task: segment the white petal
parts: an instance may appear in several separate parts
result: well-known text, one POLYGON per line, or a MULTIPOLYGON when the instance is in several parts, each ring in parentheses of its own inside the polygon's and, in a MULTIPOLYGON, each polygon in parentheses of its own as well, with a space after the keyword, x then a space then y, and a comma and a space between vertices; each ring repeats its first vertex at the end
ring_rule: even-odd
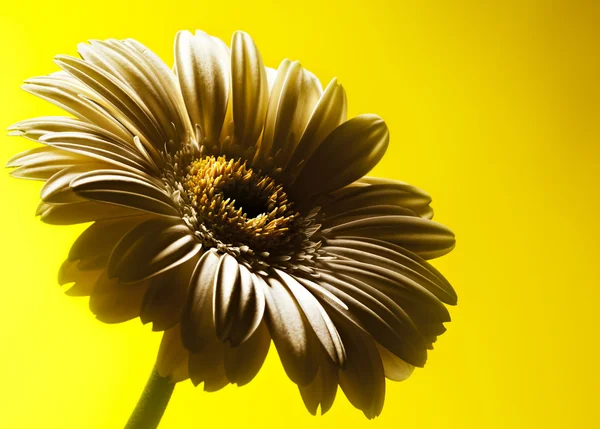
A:
POLYGON ((105 273, 99 277, 91 294, 89 303, 90 309, 100 321, 107 323, 120 323, 138 317, 140 313, 141 304, 148 287, 148 282, 139 282, 131 284, 125 284, 121 283, 116 279, 108 279, 105 273))
POLYGON ((224 361, 225 345, 216 339, 210 342, 198 353, 190 353, 188 368, 191 380, 196 386, 204 381, 204 391, 216 391, 229 384, 229 380, 226 375, 224 361))
POLYGON ((213 143, 217 143, 222 128, 228 102, 230 63, 229 51, 225 44, 219 40, 199 31, 193 36, 189 31, 182 31, 177 34, 175 45, 175 56, 177 75, 187 110, 193 125, 199 125, 203 133, 203 137, 213 143))
POLYGON ((225 341, 228 338, 230 329, 234 322, 237 315, 237 307, 239 306, 241 283, 241 277, 238 263, 233 256, 227 254, 223 254, 220 259, 215 280, 215 288, 213 301, 214 309, 214 322, 216 334, 221 341, 225 341))
POLYGON ((289 289, 302 309, 306 318, 332 361, 339 366, 343 366, 345 361, 345 351, 342 343, 334 324, 327 313, 315 297, 298 282, 295 278, 280 270, 275 270, 283 282, 289 289))
POLYGON ((306 198, 310 196, 322 194, 341 188, 358 179, 370 171, 381 159, 387 148, 389 140, 389 133, 386 125, 381 118, 375 115, 361 115, 342 124, 327 136, 304 165, 292 187, 289 192, 297 198, 306 198))
POLYGON ((291 293, 276 279, 271 277, 267 279, 269 288, 265 288, 266 312, 269 329, 280 358, 288 377, 295 383, 303 386, 309 384, 314 378, 318 369, 318 364, 313 358, 313 353, 312 349, 315 345, 311 343, 311 333, 304 321, 302 311, 291 293))
POLYGON ((87 201, 63 204, 63 203, 54 205, 45 203, 42 201, 38 208, 36 215, 40 216, 43 222, 54 225, 68 225, 130 216, 139 216, 142 212, 124 207, 111 204, 106 204, 93 201, 87 201))
POLYGON ((181 340, 180 325, 177 325, 172 328, 164 332, 158 353, 156 365, 158 373, 163 377, 169 378, 172 383, 183 381, 189 377, 188 370, 188 364, 189 352, 184 348, 181 340))
POLYGON ((254 43, 248 34, 238 31, 233 36, 231 44, 231 60, 232 102, 235 140, 243 148, 254 146, 262 131, 268 100, 268 84, 262 59, 254 43))
POLYGON ((347 104, 345 92, 342 86, 337 83, 337 79, 333 79, 327 87, 318 102, 302 135, 298 144, 286 166, 286 172, 294 179, 300 170, 312 155, 317 148, 329 134, 346 120, 347 112, 347 104))
POLYGON ((317 410, 320 404, 321 410, 321 415, 325 414, 332 406, 336 396, 338 384, 338 376, 339 368, 328 359, 323 353, 319 361, 319 369, 316 376, 312 382, 306 386, 299 386, 299 390, 305 405, 309 412, 313 415, 317 415, 317 410))
POLYGON ((209 250, 202 255, 192 275, 188 291, 188 296, 183 311, 181 321, 181 328, 183 342, 186 348, 193 352, 200 352, 206 344, 216 338, 213 313, 214 309, 213 304, 216 273, 220 258, 215 251, 209 250))
POLYGON ((453 232, 445 226, 431 220, 412 216, 377 216, 352 221, 322 230, 323 235, 332 237, 353 236, 361 236, 383 240, 403 247, 426 259, 430 259, 441 256, 449 252, 454 248, 455 240, 453 232))
POLYGON ((89 199, 123 206, 169 216, 179 217, 179 212, 171 198, 156 183, 148 181, 140 175, 118 170, 99 170, 83 174, 71 182, 71 188, 79 195, 89 199))
POLYGON ((85 199, 75 193, 70 184, 73 180, 87 173, 92 169, 105 167, 101 164, 78 165, 70 166, 59 171, 47 180, 42 189, 40 195, 44 202, 58 204, 83 202, 85 199))
POLYGON ((407 277, 411 282, 402 282, 417 294, 424 288, 443 302, 452 305, 456 304, 457 296, 450 284, 437 272, 432 270, 433 267, 420 257, 398 246, 393 248, 385 247, 381 245, 364 241, 359 236, 355 239, 335 239, 327 240, 327 244, 323 247, 328 253, 352 259, 357 261, 382 267, 392 271, 399 275, 407 277))
POLYGON ((246 341, 238 347, 225 346, 224 362, 226 375, 230 382, 241 386, 247 384, 254 378, 261 368, 268 353, 271 341, 270 335, 265 323, 261 323, 254 331, 247 341, 246 341))
POLYGON ((191 258, 201 250, 201 244, 193 235, 187 226, 180 221, 164 217, 155 217, 137 225, 124 236, 116 246, 111 254, 108 267, 109 278, 117 277, 125 282, 139 281, 157 275, 185 262, 191 258))
POLYGON ((340 386, 349 400, 356 408, 361 409, 367 418, 372 419, 381 413, 385 397, 385 378, 383 365, 377 349, 374 343, 370 338, 359 331, 348 326, 348 331, 341 331, 343 340, 348 350, 348 360, 346 368, 340 372, 339 377, 340 386))
POLYGON ((378 344, 376 344, 378 350, 381 357, 386 378, 395 381, 405 381, 413 372, 415 367, 396 356, 384 347, 378 344))
POLYGON ((309 119, 321 94, 320 86, 312 74, 303 69, 299 63, 284 60, 280 66, 270 95, 264 131, 255 161, 261 167, 268 167, 271 159, 274 167, 282 167, 286 165, 306 127, 309 119))

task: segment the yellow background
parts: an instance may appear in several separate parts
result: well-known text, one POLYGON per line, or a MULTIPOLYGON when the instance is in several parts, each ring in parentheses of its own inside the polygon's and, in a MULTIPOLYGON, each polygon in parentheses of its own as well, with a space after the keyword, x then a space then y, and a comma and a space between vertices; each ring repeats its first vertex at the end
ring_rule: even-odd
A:
MULTIPOLYGON (((350 115, 374 111, 388 122, 392 137, 391 149, 373 174, 405 180, 431 192, 437 219, 455 230, 459 243, 451 254, 434 262, 456 287, 460 305, 452 310, 453 320, 425 366, 404 383, 388 383, 386 403, 382 416, 370 422, 339 393, 333 409, 323 417, 311 417, 305 409, 294 385, 286 379, 273 348, 262 371, 250 385, 208 394, 186 382, 177 388, 160 428, 232 427, 265 428, 343 427, 372 428, 593 428, 600 419, 600 386, 598 324, 600 229, 598 222, 600 190, 600 1, 505 1, 403 2, 375 0, 337 2, 229 1, 11 1, 5 2, 0 13, 0 129, 21 119, 60 111, 18 89, 23 79, 56 71, 51 57, 60 53, 75 54, 77 42, 95 38, 137 38, 171 63, 173 39, 177 30, 200 28, 229 42, 232 31, 243 28, 255 38, 267 65, 276 66, 284 58, 298 59, 326 83, 336 75, 348 91, 350 115)), ((57 227, 44 225, 33 215, 41 183, 12 180, 4 170, 1 179, 0 428, 120 428, 135 404, 153 364, 160 336, 136 320, 122 325, 103 325, 87 310, 87 299, 65 297, 56 282, 56 272, 75 237, 85 226, 57 227)), ((30 146, 24 139, 1 137, 0 161, 30 146)))

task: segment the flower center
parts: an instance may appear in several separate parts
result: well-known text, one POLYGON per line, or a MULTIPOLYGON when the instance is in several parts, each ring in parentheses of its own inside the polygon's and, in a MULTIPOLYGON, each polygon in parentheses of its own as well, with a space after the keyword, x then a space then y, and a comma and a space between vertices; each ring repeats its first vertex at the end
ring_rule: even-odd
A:
POLYGON ((252 249, 253 253, 266 253, 292 246, 300 237, 300 214, 293 209, 283 188, 270 177, 250 168, 241 160, 228 159, 224 156, 208 156, 192 161, 188 166, 186 175, 182 182, 186 201, 194 210, 198 223, 204 226, 209 237, 202 237, 212 239, 226 245, 252 249))

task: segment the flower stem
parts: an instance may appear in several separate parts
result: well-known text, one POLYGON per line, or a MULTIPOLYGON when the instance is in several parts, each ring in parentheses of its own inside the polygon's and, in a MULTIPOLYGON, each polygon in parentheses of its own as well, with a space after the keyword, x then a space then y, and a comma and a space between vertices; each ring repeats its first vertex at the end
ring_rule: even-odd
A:
POLYGON ((155 367, 150 376, 143 392, 124 429, 156 429, 158 426, 173 392, 175 385, 159 375, 155 367))

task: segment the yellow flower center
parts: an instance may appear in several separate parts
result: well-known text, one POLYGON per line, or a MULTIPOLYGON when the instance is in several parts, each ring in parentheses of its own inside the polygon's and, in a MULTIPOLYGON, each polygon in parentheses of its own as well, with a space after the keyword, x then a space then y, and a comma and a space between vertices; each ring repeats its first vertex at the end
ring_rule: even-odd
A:
POLYGON ((188 202, 194 209, 198 219, 221 242, 238 246, 246 246, 257 252, 265 252, 291 244, 299 228, 298 222, 300 215, 293 209, 281 185, 276 183, 272 178, 250 168, 240 160, 228 159, 224 156, 207 156, 191 162, 188 167, 187 174, 182 183, 188 202))

